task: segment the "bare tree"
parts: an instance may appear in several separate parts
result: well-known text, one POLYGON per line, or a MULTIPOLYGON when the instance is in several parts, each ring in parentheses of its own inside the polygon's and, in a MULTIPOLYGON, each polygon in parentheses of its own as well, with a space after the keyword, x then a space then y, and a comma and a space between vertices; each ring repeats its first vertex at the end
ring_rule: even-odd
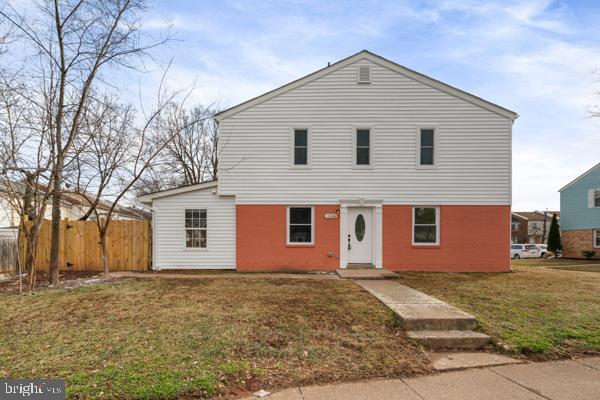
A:
POLYGON ((57 0, 49 1, 39 0, 36 4, 36 11, 33 17, 17 10, 10 6, 0 10, 0 15, 19 33, 23 43, 33 50, 33 57, 27 57, 16 69, 20 80, 37 89, 50 103, 47 125, 48 139, 52 164, 50 178, 52 210, 52 235, 50 269, 52 285, 58 285, 61 203, 65 167, 73 156, 72 148, 81 130, 82 118, 88 106, 94 103, 89 101, 96 85, 109 86, 101 74, 117 67, 134 68, 148 50, 165 42, 167 38, 143 44, 139 29, 139 15, 144 9, 143 0, 57 0))
POLYGON ((6 76, 3 71, 0 80, 0 182, 3 197, 19 219, 19 229, 26 239, 24 266, 29 278, 29 289, 34 290, 36 282, 36 251, 38 239, 50 193, 48 189, 46 173, 50 171, 51 161, 48 140, 47 120, 50 106, 44 98, 38 99, 40 107, 32 107, 27 99, 35 97, 35 92, 29 92, 27 87, 12 83, 12 76, 6 76))
POLYGON ((212 106, 206 107, 198 105, 188 110, 177 104, 171 104, 166 111, 163 134, 167 144, 158 156, 156 164, 142 179, 135 189, 140 193, 146 193, 183 185, 190 185, 216 179, 218 164, 217 146, 218 142, 217 128, 214 116, 217 112, 212 106))
MULTIPOLYGON (((134 111, 130 106, 118 105, 114 99, 105 99, 95 107, 96 112, 87 114, 84 118, 83 130, 81 138, 83 148, 78 157, 76 191, 88 201, 89 211, 83 218, 93 217, 99 232, 99 239, 101 263, 104 274, 108 275, 109 269, 106 237, 109 227, 120 204, 131 191, 135 184, 151 169, 156 166, 160 155, 182 131, 199 122, 195 119, 187 120, 187 124, 175 128, 171 125, 173 113, 180 113, 191 90, 186 93, 179 91, 169 93, 164 86, 166 71, 158 91, 157 102, 150 113, 136 118, 134 111), (140 126, 136 123, 140 120, 146 121, 140 126), (183 101, 175 102, 179 97, 183 97, 183 101), (103 208, 101 212, 99 206, 102 202, 103 208)), ((205 114, 198 114, 199 119, 205 114)))

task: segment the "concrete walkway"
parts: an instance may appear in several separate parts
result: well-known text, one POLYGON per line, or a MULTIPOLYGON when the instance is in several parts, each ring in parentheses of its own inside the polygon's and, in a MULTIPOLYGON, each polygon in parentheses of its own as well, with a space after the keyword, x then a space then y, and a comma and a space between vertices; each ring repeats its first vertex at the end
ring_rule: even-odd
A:
POLYGON ((250 273, 230 272, 226 271, 222 272, 190 273, 151 272, 116 271, 110 273, 110 277, 125 278, 142 278, 165 279, 212 279, 216 278, 233 279, 285 279, 340 279, 338 275, 325 273, 300 273, 296 274, 292 273, 250 273))
POLYGON ((407 337, 433 348, 477 348, 486 344, 491 340, 489 336, 472 330, 477 327, 478 323, 475 317, 459 309, 444 302, 394 281, 355 280, 355 282, 373 295, 400 317, 404 328, 407 332, 407 337))
MULTIPOLYGON (((413 378, 377 380, 362 382, 319 386, 297 387, 277 392, 267 397, 268 400, 446 400, 571 400, 600 400, 600 357, 585 359, 522 364, 471 369, 413 378)), ((256 396, 245 398, 256 400, 256 396)))

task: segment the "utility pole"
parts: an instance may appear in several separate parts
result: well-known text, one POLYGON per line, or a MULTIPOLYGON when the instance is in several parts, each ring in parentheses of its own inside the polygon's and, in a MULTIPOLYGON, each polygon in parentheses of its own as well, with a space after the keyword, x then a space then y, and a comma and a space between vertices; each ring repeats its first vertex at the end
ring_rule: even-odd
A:
POLYGON ((545 211, 543 211, 543 219, 544 217, 543 225, 542 244, 545 244, 546 242, 547 223, 547 207, 545 211))

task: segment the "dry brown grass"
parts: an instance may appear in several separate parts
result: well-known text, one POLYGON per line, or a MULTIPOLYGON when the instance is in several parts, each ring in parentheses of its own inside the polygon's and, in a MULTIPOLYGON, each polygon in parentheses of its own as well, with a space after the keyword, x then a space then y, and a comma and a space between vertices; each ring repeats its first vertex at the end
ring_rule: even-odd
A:
POLYGON ((478 319, 483 330, 510 348, 511 352, 524 355, 534 359, 544 359, 566 357, 577 354, 588 353, 600 354, 600 273, 569 271, 547 268, 516 266, 513 273, 489 274, 429 273, 425 274, 409 273, 401 274, 400 282, 457 306, 475 315, 478 319))
POLYGON ((129 280, 69 290, 46 290, 34 295, 1 294, 0 335, 0 377, 66 377, 69 395, 76 398, 93 398, 103 392, 104 396, 122 398, 172 398, 182 396, 204 397, 243 389, 248 390, 370 378, 407 376, 428 372, 430 367, 421 350, 407 341, 395 316, 370 295, 349 281, 325 279, 208 279, 204 280, 129 280))

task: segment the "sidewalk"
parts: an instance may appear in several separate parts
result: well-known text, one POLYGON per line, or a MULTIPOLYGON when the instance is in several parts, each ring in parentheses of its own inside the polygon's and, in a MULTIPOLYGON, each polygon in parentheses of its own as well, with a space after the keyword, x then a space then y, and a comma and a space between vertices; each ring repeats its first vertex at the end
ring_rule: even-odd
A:
MULTIPOLYGON (((265 398, 269 400, 421 400, 539 400, 595 400, 600 399, 600 357, 583 359, 520 364, 463 370, 413 378, 401 379, 376 380, 364 382, 292 388, 277 392, 265 398)), ((256 400, 256 396, 245 398, 256 400)))

